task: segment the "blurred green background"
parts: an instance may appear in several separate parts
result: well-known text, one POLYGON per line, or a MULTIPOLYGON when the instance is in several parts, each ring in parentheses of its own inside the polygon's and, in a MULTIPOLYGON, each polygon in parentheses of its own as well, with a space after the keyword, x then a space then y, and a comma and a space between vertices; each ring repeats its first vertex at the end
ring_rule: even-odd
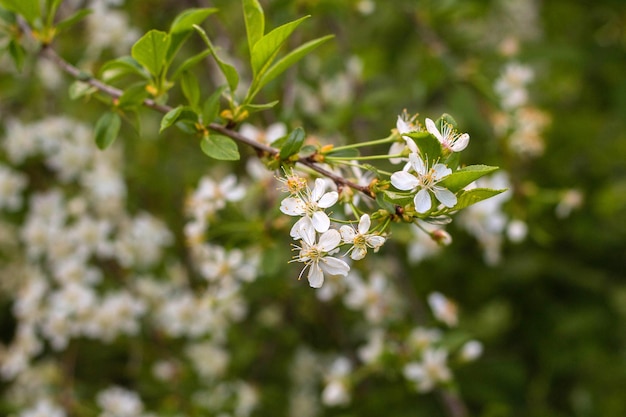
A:
MULTIPOLYGON (((504 242, 502 260, 494 266, 484 262, 481 245, 454 222, 450 230, 455 242, 436 257, 403 268, 420 298, 437 289, 452 298, 460 305, 461 326, 485 344, 484 357, 456 372, 460 393, 473 416, 493 417, 626 416, 626 3, 620 0, 575 1, 485 0, 378 1, 280 0, 262 2, 271 28, 305 14, 313 15, 298 31, 299 42, 330 33, 337 36, 262 93, 266 101, 282 99, 277 110, 255 115, 252 122, 263 126, 279 120, 291 127, 302 126, 331 142, 367 140, 386 136, 403 108, 434 118, 443 112, 451 113, 472 139, 463 162, 496 165, 508 172, 513 196, 504 206, 509 215, 526 223, 529 233, 521 243, 504 242), (552 120, 542 133, 544 153, 531 158, 513 154, 492 126, 499 106, 493 87, 507 62, 520 62, 533 68, 536 74, 529 86, 530 102, 552 120), (568 216, 558 216, 555 209, 567 189, 577 189, 584 202, 568 216), (332 83, 340 76, 348 77, 345 92, 332 83)), ((265 302, 283 306, 291 316, 281 336, 245 323, 232 337, 273 341, 272 366, 260 364, 264 396, 257 416, 285 415, 285 393, 279 375, 298 340, 321 350, 330 349, 358 318, 346 314, 337 320, 338 305, 321 303, 303 286, 285 288, 283 275, 254 284, 248 294, 257 306, 265 302)), ((180 235, 184 220, 178 207, 165 205, 165 201, 182 202, 186 192, 206 171, 208 161, 194 142, 175 132, 157 135, 159 115, 145 113, 144 130, 139 138, 129 129, 124 131, 130 206, 147 208, 167 219, 171 229, 180 235)), ((167 29, 173 16, 186 7, 216 6, 221 11, 205 25, 210 36, 237 60, 244 62, 247 56, 241 7, 238 1, 147 1, 123 5, 136 29, 167 29)), ((0 74, 1 111, 28 121, 50 113, 64 113, 90 122, 104 107, 71 101, 65 95, 46 91, 32 79, 34 68, 27 65, 24 74, 0 74)), ((329 409, 324 416, 443 416, 435 396, 420 398, 385 380, 374 379, 356 387, 351 408, 329 409)), ((73 63, 84 55, 89 42, 79 46, 71 37, 58 40, 60 53, 73 63)), ((246 374, 247 353, 241 353, 242 372, 246 374)), ((183 238, 178 235, 178 250, 183 252, 183 238)))

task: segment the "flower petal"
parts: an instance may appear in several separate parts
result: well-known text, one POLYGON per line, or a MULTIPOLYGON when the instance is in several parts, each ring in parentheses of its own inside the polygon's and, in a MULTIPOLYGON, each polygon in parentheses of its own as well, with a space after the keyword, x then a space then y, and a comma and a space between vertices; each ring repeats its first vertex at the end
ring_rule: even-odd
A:
POLYGON ((280 211, 286 214, 292 216, 298 216, 304 214, 305 210, 305 205, 302 199, 293 197, 288 197, 281 201, 280 211))
POLYGON ((421 157, 418 156, 417 153, 413 153, 409 154, 409 160, 412 167, 417 173, 421 175, 425 175, 427 170, 424 162, 421 157))
POLYGON ((410 190, 416 187, 419 183, 418 179, 413 175, 407 172, 403 171, 399 171, 392 174, 391 178, 391 182, 394 187, 400 190, 410 190))
POLYGON ((450 148, 453 152, 459 152, 463 150, 468 146, 470 138, 469 134, 465 133, 461 135, 454 141, 454 142, 450 148))
POLYGON ((367 248, 363 246, 354 246, 350 256, 353 260, 359 260, 363 259, 366 255, 367 251, 367 248))
POLYGON ((344 261, 334 257, 326 257, 321 259, 322 264, 321 265, 324 271, 331 275, 339 275, 346 276, 350 270, 349 265, 344 261))
POLYGON ((320 236, 318 244, 319 249, 324 252, 328 252, 336 248, 340 244, 341 240, 341 235, 337 230, 333 229, 329 229, 320 236))
POLYGON ((444 140, 441 134, 437 128, 435 124, 430 118, 425 118, 425 123, 427 131, 435 137, 441 142, 444 140))
POLYGON ((312 189, 311 197, 311 201, 316 202, 320 199, 325 192, 326 186, 326 185, 325 181, 321 178, 317 178, 315 181, 315 185, 313 191, 312 189))
POLYGON ((344 242, 347 243, 352 243, 354 240, 355 235, 356 237, 356 233, 352 226, 345 225, 340 227, 340 232, 341 236, 344 242))
POLYGON ((316 231, 321 233, 325 232, 329 229, 330 225, 330 220, 328 216, 325 212, 321 211, 315 211, 312 216, 311 221, 312 219, 312 224, 316 231))
POLYGON ((320 288, 324 281, 324 275, 322 270, 319 264, 317 262, 310 264, 310 267, 307 278, 311 287, 316 288, 320 288))
POLYGON ((415 208, 418 213, 424 213, 428 211, 431 207, 432 202, 431 201, 430 193, 426 189, 422 189, 415 195, 414 200, 415 208))
POLYGON ((452 170, 444 164, 438 163, 439 164, 435 164, 433 168, 434 174, 433 176, 436 181, 438 181, 452 173, 452 170))
POLYGON ((311 219, 307 217, 303 217, 297 221, 291 229, 290 236, 296 240, 301 239, 310 246, 313 246, 315 243, 315 236, 316 234, 311 219))
POLYGON ((436 186, 432 188, 436 198, 445 206, 450 208, 455 206, 457 202, 457 199, 454 193, 442 187, 436 186))
POLYGON ((358 226, 358 231, 359 233, 364 235, 368 232, 371 225, 371 221, 369 215, 367 214, 363 214, 360 219, 358 226))
POLYGON ((371 247, 375 249, 377 249, 384 244, 386 240, 383 236, 377 235, 369 235, 366 240, 366 244, 371 247))
POLYGON ((336 203, 338 199, 338 193, 334 191, 333 191, 323 194, 320 199, 319 198, 318 207, 322 208, 326 208, 330 207, 336 203))

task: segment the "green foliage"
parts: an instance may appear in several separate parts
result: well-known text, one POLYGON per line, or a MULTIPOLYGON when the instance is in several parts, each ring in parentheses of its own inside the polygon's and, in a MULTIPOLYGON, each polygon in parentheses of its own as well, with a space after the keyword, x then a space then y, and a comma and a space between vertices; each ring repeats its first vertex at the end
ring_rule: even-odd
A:
POLYGON ((158 78, 166 64, 166 58, 170 43, 170 36, 164 32, 156 30, 152 30, 148 32, 133 45, 131 52, 132 57, 150 73, 154 78, 158 78))
POLYGON ((118 113, 111 112, 105 112, 98 120, 95 126, 95 141, 99 149, 103 150, 109 147, 115 140, 118 136, 121 125, 121 119, 118 113))
POLYGON ((239 160, 240 157, 237 145, 232 139, 222 135, 211 134, 203 137, 201 144, 202 151, 208 156, 217 160, 230 161, 239 160))
POLYGON ((290 133, 287 137, 286 141, 281 146, 279 155, 282 160, 286 160, 293 155, 297 154, 300 150, 304 142, 306 135, 304 131, 300 126, 290 133))

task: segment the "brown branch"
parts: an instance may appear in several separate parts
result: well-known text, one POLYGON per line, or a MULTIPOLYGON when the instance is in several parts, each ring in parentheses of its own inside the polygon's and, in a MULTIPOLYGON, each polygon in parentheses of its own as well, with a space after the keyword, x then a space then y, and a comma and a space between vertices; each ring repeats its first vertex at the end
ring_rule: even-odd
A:
MULTIPOLYGON (((53 49, 51 45, 43 45, 40 55, 51 61, 72 77, 93 87, 99 91, 108 95, 114 98, 122 97, 123 91, 107 84, 99 80, 88 73, 78 68, 65 60, 53 49)), ((348 187, 362 193, 371 198, 376 198, 369 188, 355 183, 329 171, 321 166, 311 156, 298 158, 297 162, 334 181, 338 187, 348 187)), ((240 143, 244 144, 253 148, 260 154, 264 154, 275 157, 279 155, 280 150, 264 144, 244 136, 238 132, 227 127, 216 123, 209 123, 206 127, 211 130, 222 134, 240 143)), ((168 113, 173 107, 158 103, 154 100, 150 99, 144 99, 143 105, 164 114, 168 113)), ((21 25, 23 31, 31 34, 30 29, 25 22, 21 25)))

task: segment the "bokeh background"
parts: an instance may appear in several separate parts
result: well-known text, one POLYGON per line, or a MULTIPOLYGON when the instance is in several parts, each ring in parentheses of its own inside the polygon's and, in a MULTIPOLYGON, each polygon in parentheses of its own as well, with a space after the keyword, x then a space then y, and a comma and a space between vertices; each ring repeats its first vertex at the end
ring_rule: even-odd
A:
MULTIPOLYGON (((358 416, 455 416, 438 393, 418 394, 401 376, 392 358, 351 381, 350 402, 330 407, 320 399, 331 366, 308 373, 302 352, 315 352, 310 370, 341 353, 358 364, 356 352, 373 328, 385 328, 390 340, 421 323, 436 326, 425 308, 427 295, 437 290, 456 302, 460 323, 451 331, 480 341, 484 348, 481 358, 455 370, 454 390, 472 416, 494 417, 625 416, 626 408, 626 6, 621 0, 575 1, 487 0, 358 0, 261 0, 270 28, 309 13, 312 17, 297 30, 294 45, 332 32, 336 37, 266 88, 261 98, 282 100, 274 110, 255 114, 248 122, 260 129, 279 122, 290 128, 301 126, 325 143, 347 143, 386 137, 403 109, 432 118, 448 112, 472 138, 462 162, 500 166, 502 175, 492 180, 511 189, 505 197, 462 215, 447 228, 455 240, 446 248, 433 248, 402 228, 394 229, 391 241, 362 268, 382 272, 396 289, 379 319, 366 318, 365 306, 349 307, 341 286, 322 297, 297 278, 298 270, 289 261, 289 218, 281 218, 274 183, 257 181, 244 201, 211 220, 207 239, 232 251, 261 244, 255 259, 256 280, 238 289, 247 313, 224 328, 219 351, 195 362, 185 359, 192 340, 218 340, 209 330, 200 337, 172 334, 151 323, 151 306, 137 320, 138 329, 106 341, 81 335, 71 336, 68 345, 56 350, 50 335, 36 336, 42 344, 15 375, 5 370, 11 343, 17 338, 20 320, 15 308, 25 277, 21 263, 38 265, 48 275, 44 260, 29 257, 22 228, 28 220, 29 196, 59 186, 73 195, 83 192, 76 182, 60 180, 45 151, 15 163, 5 145, 19 130, 51 128, 40 120, 61 115, 91 127, 106 107, 97 101, 71 100, 67 92, 72 80, 35 55, 27 55, 22 72, 17 72, 5 53, 0 70, 0 119, 3 141, 2 164, 28 177, 21 204, 10 210, 3 191, 0 320, 4 368, 0 414, 25 416, 35 400, 15 394, 29 390, 64 405, 68 416, 103 416, 96 394, 111 384, 139 392, 146 409, 157 415, 247 415, 232 404, 242 404, 241 393, 221 408, 191 399, 234 389, 233 380, 246 380, 256 394, 251 416, 299 415, 358 416), (226 368, 207 375, 193 368, 219 355, 226 368), (240 233, 232 225, 247 222, 255 226, 240 233), (31 370, 36 383, 20 377, 31 370), (163 374, 154 371, 157 361, 163 374)), ((195 292, 207 283, 194 270, 183 230, 188 219, 184 204, 204 175, 220 179, 230 172, 250 176, 245 164, 218 163, 201 154, 197 140, 173 129, 158 134, 160 115, 145 110, 139 134, 126 124, 118 141, 116 166, 126 185, 123 207, 129 213, 149 212, 164 223, 171 234, 148 269, 117 261, 96 261, 104 277, 97 291, 131 287, 146 273, 166 289, 178 276, 195 292), (171 273, 171 259, 182 272, 171 273)), ((166 30, 175 15, 188 7, 217 7, 220 11, 202 26, 245 76, 247 53, 241 6, 237 1, 145 1, 137 2, 67 1, 62 12, 91 4, 97 17, 59 37, 54 46, 66 60, 94 71, 108 59, 127 54, 133 41, 150 28, 166 30)), ((205 97, 221 82, 211 61, 195 68, 205 97)), ((193 38, 182 54, 200 51, 203 43, 193 38)), ((171 91, 171 104, 181 100, 180 92, 171 91)), ((242 149, 245 163, 255 153, 242 149)))

